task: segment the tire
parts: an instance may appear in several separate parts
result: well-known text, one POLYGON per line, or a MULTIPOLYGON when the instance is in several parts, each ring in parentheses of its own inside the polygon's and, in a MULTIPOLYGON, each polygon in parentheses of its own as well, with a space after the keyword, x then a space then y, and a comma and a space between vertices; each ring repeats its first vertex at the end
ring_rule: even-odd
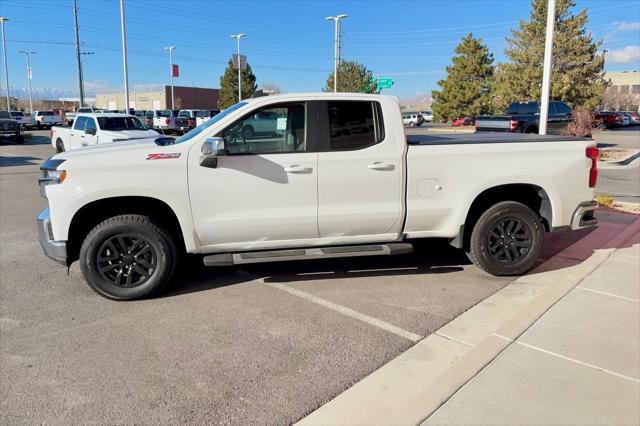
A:
POLYGON ((487 209, 480 217, 474 226, 471 234, 469 258, 474 264, 488 273, 495 276, 510 276, 523 274, 533 267, 541 251, 543 242, 543 227, 541 221, 534 211, 524 204, 512 201, 505 201, 496 204, 487 209))
POLYGON ((535 127, 531 126, 526 129, 525 133, 531 134, 532 133, 538 133, 538 129, 535 127))
POLYGON ((170 280, 177 264, 177 251, 175 243, 169 233, 154 223, 150 217, 142 215, 122 215, 112 217, 102 222, 92 229, 86 237, 80 249, 79 261, 81 270, 89 286, 100 295, 111 300, 133 300, 157 294, 170 280))
POLYGON ((64 144, 62 140, 61 139, 57 139, 56 142, 56 153, 61 153, 65 151, 64 144))
POLYGON ((254 128, 251 126, 249 125, 242 128, 242 134, 243 138, 248 139, 252 138, 254 135, 254 128))
POLYGON ((410 128, 411 127, 415 127, 416 125, 416 123, 412 121, 412 122, 409 123, 410 128))

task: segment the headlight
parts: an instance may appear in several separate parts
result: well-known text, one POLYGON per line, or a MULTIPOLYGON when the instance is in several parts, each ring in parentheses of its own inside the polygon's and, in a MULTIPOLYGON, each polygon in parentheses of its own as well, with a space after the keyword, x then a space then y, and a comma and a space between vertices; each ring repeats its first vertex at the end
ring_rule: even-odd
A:
POLYGON ((63 183, 67 176, 67 170, 57 170, 57 167, 66 160, 57 160, 49 159, 43 163, 41 167, 42 173, 42 177, 38 179, 38 181, 40 188, 40 192, 43 197, 46 198, 46 193, 45 188, 47 185, 58 184, 63 183))

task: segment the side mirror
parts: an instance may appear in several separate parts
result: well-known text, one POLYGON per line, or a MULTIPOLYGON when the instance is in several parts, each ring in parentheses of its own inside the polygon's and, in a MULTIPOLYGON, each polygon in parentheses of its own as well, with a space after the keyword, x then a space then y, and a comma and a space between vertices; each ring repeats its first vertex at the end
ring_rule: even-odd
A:
POLYGON ((96 129, 85 129, 85 134, 91 135, 95 135, 96 133, 96 129))
POLYGON ((223 138, 216 137, 212 138, 209 138, 205 140, 201 148, 202 155, 200 158, 200 164, 202 167, 215 168, 217 167, 218 157, 228 155, 228 151, 225 147, 225 143, 223 138))

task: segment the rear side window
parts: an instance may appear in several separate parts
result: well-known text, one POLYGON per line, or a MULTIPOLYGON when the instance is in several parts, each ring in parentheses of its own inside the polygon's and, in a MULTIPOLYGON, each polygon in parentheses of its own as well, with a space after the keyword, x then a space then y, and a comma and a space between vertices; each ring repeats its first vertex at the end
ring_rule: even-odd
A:
POLYGON ((88 129, 93 129, 97 130, 96 124, 94 119, 89 117, 87 117, 85 126, 85 130, 88 129))
POLYGON ((530 114, 534 114, 539 112, 537 103, 532 102, 530 103, 514 103, 509 106, 507 111, 507 115, 530 114))
POLYGON ((84 130, 86 124, 87 118, 86 116, 81 116, 76 118, 73 129, 74 128, 76 130, 84 130))
POLYGON ((362 149, 380 142, 384 138, 383 129, 382 116, 380 106, 378 102, 363 101, 327 101, 329 123, 330 141, 330 150, 333 151, 362 149))

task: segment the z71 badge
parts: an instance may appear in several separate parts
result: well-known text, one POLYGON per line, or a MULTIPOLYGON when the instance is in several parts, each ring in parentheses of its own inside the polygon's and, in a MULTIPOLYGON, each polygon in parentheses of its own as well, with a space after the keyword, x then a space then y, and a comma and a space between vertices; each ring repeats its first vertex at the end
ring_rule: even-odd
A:
POLYGON ((181 153, 153 153, 148 155, 146 159, 147 160, 152 160, 171 159, 176 159, 180 157, 181 153))

